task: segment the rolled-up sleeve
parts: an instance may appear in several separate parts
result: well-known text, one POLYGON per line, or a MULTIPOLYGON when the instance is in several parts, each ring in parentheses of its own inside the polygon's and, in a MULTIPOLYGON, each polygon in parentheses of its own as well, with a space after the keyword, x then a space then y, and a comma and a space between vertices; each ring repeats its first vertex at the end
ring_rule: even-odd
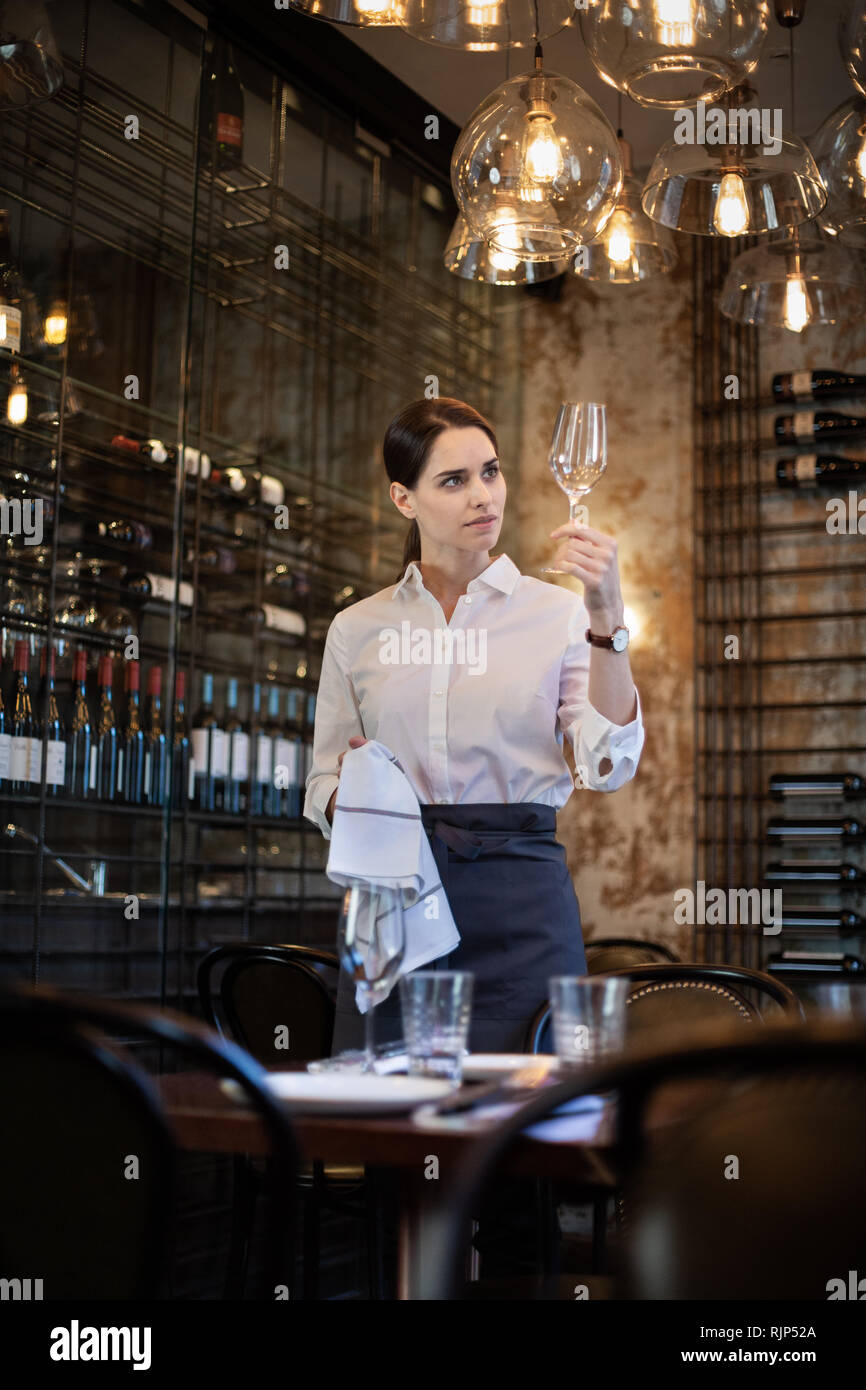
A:
POLYGON ((607 792, 616 791, 635 775, 645 738, 640 698, 635 686, 637 709, 635 718, 625 725, 618 725, 599 713, 588 700, 589 672, 591 649, 585 638, 586 627, 590 626, 585 605, 580 604, 569 624, 569 644, 561 667, 558 727, 570 740, 574 753, 576 778, 587 788, 607 792), (605 773, 600 772, 600 764, 608 758, 613 766, 605 773))
POLYGON ((348 749, 350 737, 364 735, 359 707, 349 673, 345 639, 335 618, 329 627, 324 649, 316 703, 312 763, 307 777, 303 816, 318 825, 326 839, 331 839, 331 826, 325 814, 328 803, 339 782, 338 754, 348 749))

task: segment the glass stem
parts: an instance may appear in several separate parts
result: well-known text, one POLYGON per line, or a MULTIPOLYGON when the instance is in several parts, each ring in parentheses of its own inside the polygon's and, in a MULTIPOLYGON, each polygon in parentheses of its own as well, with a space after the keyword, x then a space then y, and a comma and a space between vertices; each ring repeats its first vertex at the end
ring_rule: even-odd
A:
POLYGON ((364 1016, 365 1052, 363 1072, 374 1072, 374 1005, 371 1003, 364 1016))
POLYGON ((575 495, 569 495, 569 519, 571 523, 577 522, 577 513, 582 504, 582 499, 583 493, 575 495))

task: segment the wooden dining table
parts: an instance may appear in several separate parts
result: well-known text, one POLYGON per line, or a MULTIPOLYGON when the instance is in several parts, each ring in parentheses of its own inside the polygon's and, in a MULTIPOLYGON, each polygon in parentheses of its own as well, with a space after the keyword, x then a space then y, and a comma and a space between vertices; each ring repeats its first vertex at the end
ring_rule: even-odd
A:
MULTIPOLYGON (((448 1200, 459 1168, 474 1143, 488 1130, 491 1118, 476 1110, 449 1122, 449 1128, 432 1130, 415 1121, 411 1112, 400 1115, 291 1113, 291 1122, 304 1160, 361 1165, 391 1171, 399 1192, 398 1299, 417 1297, 421 1265, 429 1253, 430 1223, 438 1203, 448 1200)), ((252 1110, 225 1094, 217 1077, 199 1070, 162 1075, 156 1081, 168 1120, 182 1150, 267 1157, 269 1147, 264 1125, 252 1110)), ((611 1100, 598 1111, 592 1139, 548 1139, 524 1134, 514 1140, 498 1171, 505 1175, 562 1179, 593 1190, 613 1192, 617 1185, 613 1157, 615 1106, 611 1100)), ((305 1070, 304 1062, 280 1067, 280 1070, 305 1070)))

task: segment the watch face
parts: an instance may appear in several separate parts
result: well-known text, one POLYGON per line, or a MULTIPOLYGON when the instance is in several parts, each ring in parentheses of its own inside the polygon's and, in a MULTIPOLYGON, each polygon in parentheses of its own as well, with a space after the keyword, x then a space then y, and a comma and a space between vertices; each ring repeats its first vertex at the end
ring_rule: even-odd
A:
POLYGON ((627 630, 623 628, 619 628, 614 633, 612 637, 614 651, 622 651, 627 647, 629 640, 629 636, 627 630))

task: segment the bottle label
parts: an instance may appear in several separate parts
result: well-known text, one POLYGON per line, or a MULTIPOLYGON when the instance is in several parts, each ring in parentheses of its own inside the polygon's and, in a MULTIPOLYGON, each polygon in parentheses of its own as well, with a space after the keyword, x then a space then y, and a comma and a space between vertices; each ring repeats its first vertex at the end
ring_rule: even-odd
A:
POLYGON ((117 765, 116 788, 119 793, 122 793, 124 785, 123 773, 124 755, 124 749, 120 746, 117 756, 117 765))
POLYGON ((201 473, 202 478, 206 480, 210 475, 210 459, 207 453, 198 450, 191 446, 184 446, 184 467, 187 475, 194 477, 201 473))
POLYGON ((165 446, 161 440, 154 438, 146 441, 150 454, 151 459, 155 462, 160 464, 166 462, 168 458, 168 452, 165 446))
POLYGON ((259 735, 257 750, 257 781, 270 783, 271 777, 272 740, 265 735, 259 735))
POLYGON ((11 775, 12 741, 11 736, 7 734, 0 734, 0 782, 9 779, 11 775))
POLYGON ((291 610, 268 604, 262 604, 266 628, 294 635, 303 636, 305 631, 305 623, 303 617, 291 610))
POLYGON ((210 735, 210 774, 214 777, 225 777, 228 772, 228 740, 224 731, 212 728, 201 728, 192 730, 192 740, 193 756, 196 764, 203 774, 208 768, 208 743, 210 735))
POLYGON ((29 767, 27 776, 30 782, 39 784, 41 777, 42 740, 39 738, 31 738, 29 741, 29 767))
POLYGON ((195 774, 196 766, 194 757, 191 756, 189 763, 189 772, 187 794, 189 800, 194 799, 195 783, 195 774))
POLYGON ((230 467, 225 469, 223 475, 231 491, 236 492, 244 492, 246 485, 246 477, 240 469, 230 467))
POLYGON ((274 748, 274 761, 275 769, 281 767, 287 769, 287 786, 296 786, 298 782, 298 768, 299 764, 298 751, 300 745, 293 741, 283 738, 276 738, 274 748))
POLYGON ((143 789, 143 794, 145 799, 149 799, 150 789, 151 765, 151 754, 149 749, 145 749, 143 789))
POLYGON ((815 481, 817 474, 817 455, 813 454, 806 454, 795 458, 795 477, 799 483, 807 483, 815 481))
POLYGON ((812 371, 798 371, 791 374, 791 389, 795 398, 803 398, 808 399, 812 397, 812 371))
POLYGON ((794 417, 794 430, 796 438, 812 438, 814 429, 815 411, 798 412, 794 417))
POLYGON ((231 145, 238 148, 242 147, 243 122, 239 116, 223 112, 218 112, 216 125, 217 135, 217 142, 231 145))
POLYGON ((20 351, 21 335, 21 310, 8 303, 0 303, 0 346, 13 351, 20 351))
POLYGON ((66 767, 66 742, 59 740, 47 740, 46 784, 50 786, 59 786, 64 784, 66 767))
POLYGON ((96 789, 97 780, 97 749, 95 745, 91 747, 90 758, 90 766, 89 773, 88 790, 96 789))
POLYGON ((147 577, 151 586, 151 597, 169 603, 173 602, 176 594, 181 605, 192 606, 193 596, 193 586, 183 580, 178 587, 172 578, 162 575, 148 573, 147 577))
POLYGON ((262 475, 260 480, 261 500, 268 505, 279 505, 283 503, 285 495, 284 485, 279 480, 267 475, 262 475))
POLYGON ((246 780, 249 768, 249 737, 247 733, 242 731, 234 731, 231 735, 231 774, 232 780, 246 780))

